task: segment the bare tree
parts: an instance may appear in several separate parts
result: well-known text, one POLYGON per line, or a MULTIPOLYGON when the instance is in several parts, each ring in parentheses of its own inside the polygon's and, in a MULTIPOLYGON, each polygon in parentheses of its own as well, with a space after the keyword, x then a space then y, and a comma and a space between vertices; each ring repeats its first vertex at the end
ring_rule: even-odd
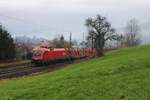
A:
POLYGON ((29 37, 23 36, 19 36, 21 37, 16 37, 15 39, 15 43, 16 55, 16 59, 21 59, 19 60, 23 59, 27 59, 27 56, 30 52, 31 54, 32 49, 34 45, 29 37))
POLYGON ((116 43, 116 47, 119 48, 125 47, 126 45, 125 41, 125 37, 124 33, 118 33, 119 37, 116 43))
MULTIPOLYGON (((60 35, 56 37, 50 42, 49 46, 50 46, 54 48, 69 48, 70 46, 70 45, 69 41, 65 40, 64 36, 62 35, 60 35)), ((72 42, 71 41, 71 46, 73 46, 72 42)))
POLYGON ((103 49, 106 41, 109 40, 116 40, 118 39, 118 35, 114 33, 116 32, 115 31, 111 26, 111 24, 107 21, 106 17, 102 17, 101 15, 98 15, 94 18, 88 18, 86 21, 86 25, 88 29, 88 36, 87 38, 91 40, 92 42, 93 40, 92 47, 95 47, 97 51, 98 56, 102 56, 103 54, 103 49))
POLYGON ((139 25, 137 20, 134 18, 129 20, 125 29, 125 33, 126 32, 124 36, 124 39, 126 46, 132 46, 139 45, 141 43, 140 34, 140 25, 139 25))

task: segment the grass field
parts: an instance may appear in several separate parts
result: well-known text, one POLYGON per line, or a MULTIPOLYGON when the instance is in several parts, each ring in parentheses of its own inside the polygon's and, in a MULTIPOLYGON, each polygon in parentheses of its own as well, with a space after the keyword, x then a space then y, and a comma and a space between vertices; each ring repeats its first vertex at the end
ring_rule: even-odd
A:
POLYGON ((0 100, 150 100, 150 45, 145 45, 137 47, 121 49, 112 51, 108 53, 103 57, 85 61, 84 62, 76 63, 62 69, 52 72, 36 76, 13 79, 14 80, 0 80, 0 100))

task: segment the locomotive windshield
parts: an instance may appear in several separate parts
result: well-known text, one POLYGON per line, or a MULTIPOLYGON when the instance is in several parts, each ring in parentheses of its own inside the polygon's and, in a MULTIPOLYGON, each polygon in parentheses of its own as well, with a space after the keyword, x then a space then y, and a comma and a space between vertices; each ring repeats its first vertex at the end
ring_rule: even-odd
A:
POLYGON ((36 56, 41 56, 42 54, 42 52, 40 51, 36 51, 36 53, 35 51, 33 55, 36 56))

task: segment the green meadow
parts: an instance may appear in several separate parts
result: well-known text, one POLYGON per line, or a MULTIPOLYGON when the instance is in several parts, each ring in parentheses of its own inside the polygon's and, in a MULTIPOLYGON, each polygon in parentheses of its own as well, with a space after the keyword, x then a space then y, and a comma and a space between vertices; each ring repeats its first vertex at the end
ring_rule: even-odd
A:
POLYGON ((150 45, 144 45, 130 48, 124 48, 116 50, 111 51, 107 53, 103 57, 90 59, 85 61, 72 64, 68 65, 64 68, 47 73, 42 74, 35 76, 30 76, 22 77, 14 79, 6 80, 0 80, 0 100, 150 100, 150 45))

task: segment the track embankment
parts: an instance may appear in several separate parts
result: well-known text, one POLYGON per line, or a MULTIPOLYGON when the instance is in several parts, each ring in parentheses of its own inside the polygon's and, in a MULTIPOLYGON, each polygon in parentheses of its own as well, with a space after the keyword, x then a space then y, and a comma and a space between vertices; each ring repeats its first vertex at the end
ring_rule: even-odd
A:
POLYGON ((70 64, 83 61, 88 59, 90 58, 85 58, 87 59, 74 60, 70 62, 67 61, 63 62, 56 63, 48 65, 40 66, 38 66, 31 64, 19 65, 21 66, 6 67, 0 68, 0 80, 3 79, 10 79, 14 78, 19 77, 30 75, 36 75, 42 73, 49 72, 65 67, 70 64))

